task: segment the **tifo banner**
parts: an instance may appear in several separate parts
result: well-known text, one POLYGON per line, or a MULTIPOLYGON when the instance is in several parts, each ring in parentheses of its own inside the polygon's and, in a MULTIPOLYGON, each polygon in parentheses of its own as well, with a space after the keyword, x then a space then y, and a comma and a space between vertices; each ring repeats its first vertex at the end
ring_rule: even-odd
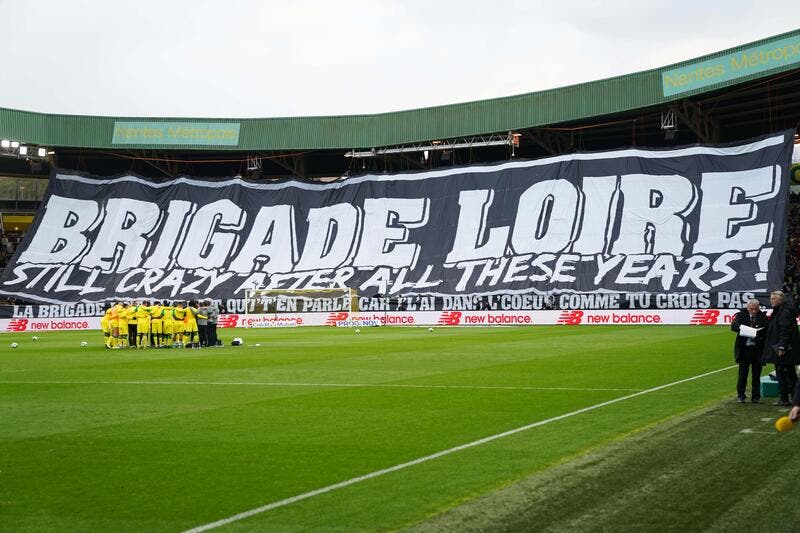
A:
POLYGON ((277 183, 249 182, 241 179, 153 181, 130 175, 106 179, 62 172, 54 174, 37 218, 0 280, 0 295, 48 303, 91 302, 123 298, 231 298, 248 288, 289 289, 355 288, 360 295, 496 295, 503 294, 764 292, 782 285, 789 170, 793 132, 788 132, 726 146, 694 146, 661 150, 630 149, 394 175, 368 175, 328 184, 289 181, 277 183))

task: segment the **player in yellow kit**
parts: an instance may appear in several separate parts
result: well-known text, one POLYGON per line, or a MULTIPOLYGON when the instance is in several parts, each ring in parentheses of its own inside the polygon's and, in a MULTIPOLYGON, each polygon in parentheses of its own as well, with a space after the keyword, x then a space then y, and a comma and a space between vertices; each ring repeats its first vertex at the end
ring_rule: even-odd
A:
POLYGON ((160 301, 154 301, 152 306, 150 308, 150 330, 153 347, 159 348, 162 346, 163 336, 163 308, 160 301))
POLYGON ((131 309, 129 303, 124 302, 118 312, 118 322, 119 332, 118 347, 123 348, 128 344, 128 336, 129 318, 131 314, 131 309))
POLYGON ((109 321, 111 336, 111 348, 116 349, 120 347, 119 333, 120 331, 119 324, 120 312, 122 308, 122 304, 118 302, 112 306, 109 321))
POLYGON ((174 341, 173 337, 174 329, 174 320, 173 313, 174 307, 165 301, 162 308, 163 336, 162 345, 165 347, 174 347, 174 341))
POLYGON ((107 349, 111 349, 111 326, 110 322, 112 311, 112 307, 109 303, 106 307, 104 315, 101 317, 100 322, 104 338, 104 344, 107 349))
POLYGON ((137 300, 130 303, 127 323, 128 333, 127 337, 128 339, 128 346, 131 348, 135 347, 137 343, 137 332, 138 320, 135 315, 134 310, 138 304, 137 300))
POLYGON ((150 322, 150 310, 149 301, 145 301, 141 304, 136 306, 134 313, 137 318, 137 348, 142 349, 147 348, 149 344, 150 322))
POLYGON ((195 337, 198 333, 197 317, 206 318, 204 315, 200 314, 197 307, 197 302, 194 300, 190 300, 185 310, 185 332, 189 337, 189 344, 194 344, 195 337))
POLYGON ((185 325, 186 313, 182 302, 174 302, 173 317, 173 332, 175 345, 182 348, 183 344, 185 325))

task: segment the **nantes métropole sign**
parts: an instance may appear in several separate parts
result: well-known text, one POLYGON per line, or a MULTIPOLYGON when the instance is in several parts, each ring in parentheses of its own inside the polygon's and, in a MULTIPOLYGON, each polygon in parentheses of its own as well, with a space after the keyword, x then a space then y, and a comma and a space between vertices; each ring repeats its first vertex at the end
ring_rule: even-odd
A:
POLYGON ((207 122, 115 121, 112 140, 112 145, 191 145, 214 146, 239 146, 240 122, 207 122))
POLYGON ((48 303, 95 302, 112 298, 239 297, 245 288, 298 289, 353 287, 362 295, 469 295, 579 293, 764 292, 782 285, 792 131, 725 146, 695 146, 658 150, 630 149, 394 175, 366 175, 328 184, 293 181, 266 183, 230 179, 204 180, 185 177, 165 182, 127 175, 107 179, 56 171, 34 223, 0 280, 0 294, 48 303))
POLYGON ((800 64, 800 36, 793 36, 762 45, 750 47, 736 52, 721 55, 712 59, 685 65, 662 72, 662 90, 665 97, 676 95, 710 86, 722 82, 734 80, 787 65, 800 64))

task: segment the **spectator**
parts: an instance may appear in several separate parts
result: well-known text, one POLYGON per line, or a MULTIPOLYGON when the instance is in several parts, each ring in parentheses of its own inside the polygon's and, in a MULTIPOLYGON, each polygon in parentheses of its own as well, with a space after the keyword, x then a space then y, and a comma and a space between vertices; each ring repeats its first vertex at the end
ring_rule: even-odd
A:
POLYGON ((786 301, 785 294, 781 291, 773 291, 770 296, 770 300, 773 310, 766 328, 762 362, 775 364, 779 387, 779 400, 773 405, 790 406, 789 398, 798 382, 795 366, 800 360, 800 332, 797 325, 796 312, 786 301))
POLYGON ((0 244, 8 259, 13 255, 14 247, 12 240, 4 233, 0 239, 0 244))
POLYGON ((731 330, 738 333, 734 346, 734 358, 739 367, 737 386, 737 399, 739 403, 746 403, 746 390, 748 375, 752 373, 751 384, 751 399, 753 403, 760 403, 760 379, 762 367, 761 356, 763 351, 765 328, 767 321, 767 316, 760 308, 760 302, 756 299, 752 299, 747 302, 746 308, 737 313, 731 324, 731 330), (741 326, 745 326, 759 330, 754 337, 745 335, 740 330, 741 326))
POLYGON ((209 346, 208 337, 208 320, 207 320, 209 309, 207 301, 200 301, 198 309, 197 322, 199 342, 200 346, 203 347, 209 346))
POLYGON ((207 324, 208 346, 216 346, 218 341, 217 336, 217 324, 220 311, 216 302, 212 300, 208 304, 207 308, 208 310, 208 320, 207 324))

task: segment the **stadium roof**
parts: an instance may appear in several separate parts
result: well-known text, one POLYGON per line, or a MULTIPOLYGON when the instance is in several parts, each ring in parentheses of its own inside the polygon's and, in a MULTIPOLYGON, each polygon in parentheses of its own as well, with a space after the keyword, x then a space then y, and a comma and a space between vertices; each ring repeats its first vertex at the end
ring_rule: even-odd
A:
MULTIPOLYGON (((237 175, 254 180, 307 179, 332 180, 364 173, 399 172, 481 163, 491 163, 516 158, 536 158, 579 151, 599 151, 631 146, 656 148, 697 143, 733 142, 798 127, 800 123, 800 29, 661 68, 572 86, 502 98, 373 115, 247 119, 103 117, 48 114, 0 108, 0 138, 28 144, 27 155, 0 147, 0 176, 46 178, 56 168, 103 176, 131 173, 156 179, 169 179, 181 175, 216 177, 237 175), (350 151, 361 151, 367 158, 346 157, 350 151), (44 147, 45 157, 30 157, 44 147)), ((1 210, 19 212, 36 210, 43 184, 2 182, 0 188, 18 191, 0 200, 1 210)))
POLYGON ((617 115, 633 110, 657 107, 703 95, 718 93, 722 89, 767 79, 779 84, 782 80, 796 86, 798 77, 785 78, 800 71, 800 29, 668 66, 622 76, 554 89, 501 98, 404 111, 369 115, 240 119, 105 117, 49 114, 0 108, 0 137, 44 146, 104 149, 137 149, 223 151, 333 150, 401 145, 437 139, 450 139, 497 132, 517 131, 549 125, 574 123, 596 117, 617 115), (168 143, 155 134, 160 126, 172 127, 176 139, 168 143))

